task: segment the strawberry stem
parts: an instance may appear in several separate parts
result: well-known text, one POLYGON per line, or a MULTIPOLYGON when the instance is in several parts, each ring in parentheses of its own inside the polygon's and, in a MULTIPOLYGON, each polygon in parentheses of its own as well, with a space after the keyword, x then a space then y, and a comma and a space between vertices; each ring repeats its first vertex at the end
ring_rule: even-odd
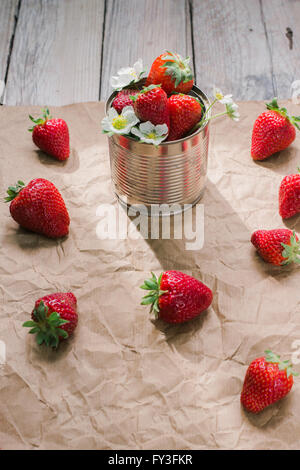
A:
POLYGON ((46 107, 42 109, 42 118, 40 118, 34 119, 30 114, 29 117, 30 119, 35 125, 27 130, 30 132, 32 132, 36 126, 40 125, 44 125, 46 121, 52 118, 49 111, 48 107, 46 107))
POLYGON ((297 240, 296 235, 294 230, 293 234, 290 239, 290 244, 286 244, 282 243, 281 244, 283 248, 282 255, 285 259, 282 263, 282 265, 290 264, 290 263, 294 262, 300 264, 300 257, 299 259, 300 251, 300 242, 298 241, 297 240))
POLYGON ((7 195, 4 200, 5 202, 9 202, 13 200, 25 186, 25 184, 23 181, 19 180, 15 186, 9 186, 7 190, 8 197, 7 195))
POLYGON ((288 360, 283 361, 281 360, 279 355, 276 354, 269 350, 265 350, 265 358, 266 362, 272 363, 274 364, 278 364, 279 371, 280 370, 286 370, 287 378, 291 375, 296 376, 300 375, 292 370, 293 364, 288 360))
POLYGON ((48 316, 49 309, 42 300, 41 300, 37 308, 33 312, 33 316, 36 320, 27 321, 23 323, 23 327, 28 327, 32 329, 28 332, 31 334, 36 334, 36 340, 39 346, 44 342, 49 347, 57 348, 59 343, 59 338, 61 337, 65 339, 68 338, 68 333, 64 330, 59 327, 65 324, 70 322, 61 318, 59 313, 53 312, 48 316))
POLYGON ((162 272, 157 280, 155 273, 151 272, 152 276, 150 279, 146 279, 143 285, 139 287, 150 292, 142 298, 141 305, 151 305, 150 309, 150 313, 154 312, 156 318, 158 318, 159 310, 159 300, 160 296, 168 292, 169 291, 164 291, 160 289, 161 279, 163 274, 162 272))
POLYGON ((266 106, 268 110, 272 110, 277 112, 287 119, 299 130, 300 130, 300 126, 299 126, 298 122, 300 122, 300 116, 289 116, 286 108, 282 107, 282 108, 279 107, 278 102, 276 96, 270 103, 266 103, 266 106))
POLYGON ((189 67, 190 58, 188 57, 184 59, 178 54, 171 53, 168 50, 166 54, 163 58, 165 62, 160 67, 165 69, 165 75, 169 75, 175 82, 175 88, 181 83, 186 83, 193 79, 193 75, 190 66, 189 67))

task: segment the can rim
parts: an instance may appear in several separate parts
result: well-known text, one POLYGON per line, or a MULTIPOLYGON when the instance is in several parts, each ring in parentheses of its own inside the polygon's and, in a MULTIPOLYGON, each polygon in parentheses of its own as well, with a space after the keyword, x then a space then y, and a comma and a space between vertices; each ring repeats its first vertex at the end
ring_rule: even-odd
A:
MULTIPOLYGON (((177 140, 166 142, 161 142, 157 147, 164 146, 169 146, 183 142, 195 136, 204 130, 208 126, 209 122, 208 120, 207 122, 193 133, 183 138, 177 140)), ((191 91, 192 91, 201 99, 202 103, 206 106, 205 101, 209 109, 211 104, 209 99, 205 93, 196 85, 194 84, 191 91)), ((117 94, 119 90, 114 90, 106 101, 105 108, 106 116, 111 103, 117 94)), ((136 143, 135 139, 129 136, 122 135, 122 137, 136 143)), ((153 144, 142 142, 137 142, 143 145, 152 146, 153 144)), ((208 112, 208 118, 211 114, 211 108, 208 112)))

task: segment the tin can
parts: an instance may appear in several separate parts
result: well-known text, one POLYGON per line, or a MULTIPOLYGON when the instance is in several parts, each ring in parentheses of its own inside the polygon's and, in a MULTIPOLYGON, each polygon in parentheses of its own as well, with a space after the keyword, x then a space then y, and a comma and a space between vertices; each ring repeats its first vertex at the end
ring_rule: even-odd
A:
MULTIPOLYGON (((155 214, 159 206, 163 207, 161 213, 164 215, 170 213, 168 206, 173 206, 172 213, 177 213, 197 203, 201 198, 204 192, 207 169, 209 134, 209 121, 191 135, 177 141, 163 142, 157 147, 151 144, 142 143, 129 137, 115 134, 109 138, 109 150, 112 182, 116 196, 123 205, 132 206, 141 213, 155 214)), ((194 86, 190 94, 196 97, 202 102, 203 112, 210 106, 208 98, 198 87, 194 86)), ((106 110, 108 110, 117 92, 113 92, 106 104, 106 110)), ((208 111, 206 118, 211 115, 208 111)))

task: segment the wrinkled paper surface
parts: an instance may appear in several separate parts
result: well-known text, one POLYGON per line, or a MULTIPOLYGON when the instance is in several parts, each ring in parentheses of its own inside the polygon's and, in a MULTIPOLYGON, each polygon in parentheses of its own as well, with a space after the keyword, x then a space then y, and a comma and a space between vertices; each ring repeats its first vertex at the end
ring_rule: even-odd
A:
MULTIPOLYGON (((240 406, 240 394, 245 373, 250 362, 269 348, 286 358, 291 357, 300 339, 300 267, 277 268, 264 263, 257 255, 249 240, 252 230, 285 226, 278 213, 278 187, 284 175, 295 172, 300 162, 300 134, 289 149, 261 163, 254 163, 250 156, 250 144, 253 121, 265 108, 262 102, 241 103, 241 121, 235 124, 227 118, 213 121, 211 128, 208 180, 202 203, 205 211, 205 243, 201 250, 187 252, 184 240, 146 240, 130 222, 131 238, 123 240, 100 240, 95 231, 100 219, 96 209, 103 203, 118 205, 111 188, 107 138, 100 133, 100 123, 104 110, 103 103, 79 104, 52 109, 52 114, 67 121, 70 129, 72 153, 67 163, 60 163, 36 149, 27 130, 30 124, 28 114, 39 115, 39 107, 0 107, 1 199, 7 188, 21 178, 26 183, 37 177, 47 178, 55 184, 65 199, 71 218, 70 235, 64 240, 50 240, 19 228, 9 215, 8 205, 1 203, 0 250, 0 340, 6 344, 6 363, 0 365, 0 449, 295 449, 300 447, 300 379, 295 377, 295 384, 289 396, 257 416, 249 416, 240 406), (212 288, 214 295, 212 307, 198 318, 184 325, 172 326, 150 319, 147 308, 140 305, 142 292, 139 287, 152 270, 157 274, 166 269, 178 269, 195 276, 212 288), (57 352, 37 346, 34 339, 21 324, 28 319, 36 298, 57 291, 72 291, 78 299, 79 324, 73 338, 61 345, 57 352)), ((300 231, 300 218, 294 217, 285 224, 300 231)), ((290 111, 299 115, 299 107, 287 102, 290 111)))

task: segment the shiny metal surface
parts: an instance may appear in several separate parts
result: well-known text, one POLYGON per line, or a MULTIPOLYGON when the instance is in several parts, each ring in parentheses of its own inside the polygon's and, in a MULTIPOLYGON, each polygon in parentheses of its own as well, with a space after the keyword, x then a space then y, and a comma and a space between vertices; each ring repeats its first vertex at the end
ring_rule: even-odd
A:
MULTIPOLYGON (((128 205, 138 206, 144 205, 149 213, 152 205, 163 204, 189 204, 194 205, 202 196, 204 191, 207 169, 209 134, 209 123, 208 123, 193 134, 183 139, 171 142, 164 142, 156 148, 154 145, 142 143, 121 135, 115 135, 109 138, 109 148, 112 180, 115 192, 120 201, 128 205)), ((209 100, 201 90, 194 86, 191 94, 198 97, 207 108, 209 104, 209 100)), ((117 92, 114 92, 107 101, 106 109, 109 108, 117 92)))

